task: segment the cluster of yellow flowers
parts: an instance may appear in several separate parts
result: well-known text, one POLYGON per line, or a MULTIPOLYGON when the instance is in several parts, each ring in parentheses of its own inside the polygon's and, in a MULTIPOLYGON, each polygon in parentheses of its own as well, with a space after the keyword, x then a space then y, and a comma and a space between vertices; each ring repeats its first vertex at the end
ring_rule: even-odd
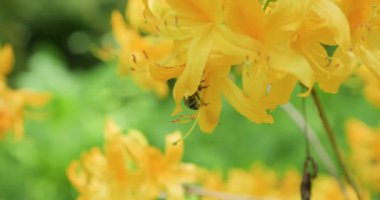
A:
MULTIPOLYGON (((80 161, 73 161, 68 168, 68 176, 71 182, 79 193, 78 199, 84 200, 89 199, 110 199, 114 200, 123 199, 155 199, 161 197, 171 200, 184 200, 186 195, 193 195, 205 200, 210 200, 222 198, 246 198, 250 197, 270 199, 300 199, 300 191, 301 175, 295 170, 289 170, 281 177, 275 171, 269 170, 258 164, 253 165, 251 170, 231 169, 225 178, 219 173, 210 171, 190 163, 182 163, 183 143, 179 142, 173 145, 182 135, 178 132, 169 134, 166 139, 166 149, 164 153, 155 147, 149 145, 143 134, 136 130, 131 130, 125 135, 112 121, 108 120, 105 131, 105 142, 104 153, 97 146, 88 152, 83 154, 80 161)), ((365 178, 363 184, 367 184, 376 191, 380 190, 380 183, 378 174, 380 163, 375 160, 380 160, 378 150, 379 137, 374 134, 367 128, 358 122, 354 121, 349 123, 348 132, 353 150, 352 155, 354 166, 358 167, 358 172, 365 178)), ((325 200, 332 199, 337 200, 342 199, 357 199, 351 187, 346 186, 346 194, 342 193, 341 188, 334 177, 319 174, 313 182, 312 195, 313 199, 325 200)), ((361 190, 363 199, 371 199, 368 191, 361 190)))
POLYGON ((272 123, 273 119, 269 112, 288 100, 298 81, 309 90, 299 96, 307 96, 316 82, 325 92, 336 93, 344 80, 360 65, 365 65, 375 77, 374 85, 378 86, 380 78, 380 0, 301 0, 207 0, 203 1, 193 0, 130 0, 127 11, 130 26, 126 25, 120 13, 114 12, 112 16, 113 31, 121 48, 119 56, 121 71, 134 71, 135 78, 145 86, 152 88, 161 95, 167 92, 164 82, 173 78, 177 79, 173 92, 176 107, 173 114, 180 113, 182 100, 191 98, 196 100, 192 106, 198 112, 200 128, 205 132, 212 132, 218 123, 222 105, 221 95, 239 112, 252 121, 258 123, 272 123), (231 77, 231 68, 241 68, 242 84, 241 88, 237 81, 231 77))
POLYGON ((115 200, 120 199, 154 199, 160 196, 164 191, 169 199, 184 199, 184 191, 182 184, 189 183, 193 183, 195 179, 195 166, 192 164, 185 164, 181 162, 183 151, 183 143, 179 142, 176 146, 172 144, 181 137, 179 132, 174 132, 166 137, 166 150, 163 154, 159 149, 149 145, 146 139, 142 133, 136 130, 130 130, 126 136, 122 132, 112 121, 108 121, 105 130, 105 136, 106 144, 104 153, 98 148, 94 148, 89 152, 82 156, 81 162, 75 161, 68 167, 68 176, 73 185, 80 193, 79 199, 85 200, 106 199, 115 200))
POLYGON ((373 130, 363 123, 357 120, 352 120, 347 123, 347 135, 349 146, 351 147, 351 151, 350 155, 352 164, 361 184, 365 186, 378 193, 380 192, 380 173, 379 175, 380 167, 380 129, 373 130))
POLYGON ((0 139, 3 138, 8 131, 11 131, 15 134, 16 138, 20 138, 24 135, 24 130, 23 126, 25 107, 28 106, 40 106, 45 104, 50 97, 47 93, 37 93, 27 90, 22 89, 18 90, 13 89, 8 87, 6 77, 12 69, 14 62, 14 56, 13 49, 11 45, 4 45, 0 50, 0 139))

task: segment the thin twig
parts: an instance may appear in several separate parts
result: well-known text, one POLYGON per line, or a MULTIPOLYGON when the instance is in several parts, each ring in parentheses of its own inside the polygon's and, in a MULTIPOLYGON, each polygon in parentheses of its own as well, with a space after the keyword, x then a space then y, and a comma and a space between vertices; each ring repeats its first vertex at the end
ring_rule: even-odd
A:
POLYGON ((321 160, 328 173, 335 177, 335 178, 338 182, 341 189, 344 195, 345 193, 346 196, 346 190, 342 181, 338 173, 338 171, 329 155, 328 154, 323 147, 321 142, 314 131, 299 111, 295 108, 293 104, 289 103, 282 105, 281 107, 297 125, 299 128, 306 136, 313 148, 316 152, 318 156, 321 160))
POLYGON ((341 169, 345 178, 349 185, 351 185, 354 190, 356 194, 358 199, 361 200, 361 197, 359 189, 357 185, 348 172, 348 171, 344 163, 342 155, 340 151, 333 132, 326 115, 320 102, 317 92, 314 90, 311 91, 313 99, 318 111, 321 120, 324 128, 326 132, 332 147, 337 159, 339 166, 341 169))

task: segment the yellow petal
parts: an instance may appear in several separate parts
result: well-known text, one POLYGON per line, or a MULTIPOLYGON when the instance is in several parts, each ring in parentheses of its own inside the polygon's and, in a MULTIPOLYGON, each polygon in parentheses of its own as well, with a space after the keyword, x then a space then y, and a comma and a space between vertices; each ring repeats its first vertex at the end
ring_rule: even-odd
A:
POLYGON ((173 78, 178 77, 183 71, 185 67, 185 65, 169 66, 162 66, 158 64, 154 63, 151 63, 150 66, 150 73, 153 79, 157 80, 158 81, 166 81, 173 78))
POLYGON ((182 159, 183 153, 183 143, 182 141, 178 142, 182 137, 181 138, 181 133, 178 131, 175 132, 167 136, 166 137, 166 148, 165 155, 167 160, 167 164, 170 165, 174 165, 180 163, 182 159))
POLYGON ((312 88, 314 81, 314 76, 312 68, 304 57, 292 50, 287 48, 282 48, 278 47, 276 48, 271 48, 269 51, 269 66, 273 69, 291 74, 295 77, 304 85, 308 88, 312 88))
POLYGON ((243 65, 243 90, 254 103, 258 103, 265 95, 267 90, 268 78, 268 67, 263 62, 255 63, 248 62, 247 64, 243 65))
POLYGON ((271 123, 273 122, 273 118, 266 112, 264 107, 257 107, 255 108, 249 100, 249 98, 243 94, 243 93, 230 79, 226 78, 225 78, 221 80, 221 86, 222 92, 227 101, 241 114, 250 120, 256 123, 271 123))
MULTIPOLYGON (((323 25, 327 27, 331 32, 332 36, 337 44, 345 51, 349 49, 350 43, 350 30, 348 21, 341 9, 331 0, 320 0, 316 1, 313 1, 312 8, 312 12, 319 16, 321 20, 325 23, 323 25)), ((322 40, 321 42, 325 43, 322 40)))
POLYGON ((269 29, 280 31, 293 31, 297 30, 300 26, 305 17, 306 12, 309 12, 310 0, 305 0, 301 1, 297 0, 281 0, 276 2, 275 6, 268 16, 268 20, 267 27, 269 29))
POLYGON ((201 34, 195 38, 189 48, 187 55, 187 63, 185 68, 183 72, 178 79, 174 87, 173 95, 177 106, 173 114, 175 114, 181 111, 180 104, 183 98, 183 97, 187 97, 193 95, 197 91, 203 75, 205 66, 209 56, 213 43, 212 37, 211 36, 209 27, 206 27, 201 34))
POLYGON ((377 54, 376 54, 376 50, 370 50, 361 45, 360 45, 357 50, 357 54, 368 69, 376 76, 380 84, 380 52, 377 52, 377 54))
POLYGON ((9 74, 12 69, 14 62, 14 55, 12 46, 8 44, 5 44, 0 50, 0 76, 5 76, 9 74))
POLYGON ((362 122, 357 120, 352 119, 347 122, 346 127, 348 139, 349 145, 350 143, 351 148, 365 147, 369 145, 370 142, 374 140, 376 135, 375 134, 373 130, 372 130, 366 125, 362 122))
POLYGON ((104 133, 106 141, 107 140, 111 140, 120 135, 121 134, 121 130, 119 126, 110 118, 107 118, 106 121, 104 133))
POLYGON ((69 166, 67 169, 67 175, 69 180, 77 190, 81 193, 85 192, 84 191, 84 187, 86 186, 86 178, 83 172, 81 171, 80 170, 80 163, 77 161, 73 161, 69 166))
POLYGON ((167 183, 166 186, 167 195, 167 200, 180 200, 187 199, 183 197, 185 193, 183 186, 182 187, 181 183, 167 183))
POLYGON ((221 10, 220 0, 207 0, 203 1, 193 0, 166 0, 167 3, 175 10, 182 15, 192 19, 193 20, 211 21, 215 20, 216 15, 214 14, 221 10))
POLYGON ((218 77, 206 83, 208 86, 202 94, 201 99, 208 105, 202 106, 200 107, 199 114, 199 119, 198 123, 202 131, 207 133, 211 133, 219 123, 219 118, 221 111, 222 107, 222 103, 219 79, 218 77))
POLYGON ((291 94, 293 90, 297 83, 296 78, 290 75, 287 75, 287 76, 279 80, 275 81, 271 83, 269 92, 267 96, 263 99, 266 108, 273 109, 280 105, 287 103, 290 100, 291 94))
POLYGON ((25 100, 25 104, 26 103, 33 106, 42 106, 46 104, 51 98, 51 94, 47 93, 40 93, 27 90, 20 90, 20 93, 24 96, 25 100))
POLYGON ((227 0, 224 7, 226 24, 233 30, 240 33, 251 36, 256 39, 264 38, 264 29, 266 21, 265 16, 260 4, 258 0, 227 0))
POLYGON ((344 13, 345 13, 350 24, 351 29, 355 30, 356 29, 367 21, 371 15, 372 10, 372 6, 373 0, 359 0, 361 1, 353 0, 345 0, 343 1, 338 1, 338 4, 344 13))
POLYGON ((145 166, 149 159, 147 152, 148 142, 145 137, 140 131, 136 130, 130 130, 124 139, 124 143, 134 161, 140 166, 145 166))

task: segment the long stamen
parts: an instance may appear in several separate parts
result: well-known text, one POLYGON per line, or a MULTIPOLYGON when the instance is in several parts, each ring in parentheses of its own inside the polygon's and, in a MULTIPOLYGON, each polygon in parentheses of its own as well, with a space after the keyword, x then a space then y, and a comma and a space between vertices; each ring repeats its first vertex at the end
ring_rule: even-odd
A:
POLYGON ((176 141, 171 144, 176 145, 181 141, 185 139, 191 134, 195 127, 198 121, 199 117, 199 111, 194 122, 192 126, 186 134, 176 141))

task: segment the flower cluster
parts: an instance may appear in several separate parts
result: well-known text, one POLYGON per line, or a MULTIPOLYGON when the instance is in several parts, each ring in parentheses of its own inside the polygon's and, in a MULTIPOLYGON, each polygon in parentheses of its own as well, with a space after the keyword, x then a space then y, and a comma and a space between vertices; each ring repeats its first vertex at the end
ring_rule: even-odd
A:
MULTIPOLYGON (((254 197, 258 199, 278 199, 291 200, 300 199, 300 185, 302 178, 298 171, 294 170, 288 170, 284 175, 280 175, 274 171, 266 168, 258 164, 254 164, 250 170, 234 169, 229 170, 226 180, 224 180, 218 173, 209 173, 204 175, 203 179, 201 179, 201 183, 204 188, 209 191, 219 192, 223 194, 235 195, 237 197, 254 197)), ((357 198, 353 189, 347 186, 346 197, 342 191, 336 179, 330 176, 324 175, 320 175, 313 181, 311 194, 313 199, 323 200, 332 199, 336 200, 353 199, 357 198)), ((362 198, 365 199, 371 199, 367 191, 362 198)), ((215 200, 218 198, 201 198, 205 200, 215 200)))
POLYGON ((25 89, 15 90, 8 87, 6 77, 12 69, 14 61, 14 55, 12 46, 8 45, 4 45, 0 50, 0 139, 9 131, 13 131, 16 137, 16 138, 20 138, 24 135, 24 130, 23 126, 25 107, 28 106, 41 106, 45 104, 50 97, 47 93, 36 93, 25 89))
POLYGON ((120 14, 113 14, 114 33, 121 47, 120 64, 134 71, 142 73, 146 80, 166 81, 173 78, 177 79, 173 92, 176 107, 173 115, 182 111, 181 104, 183 99, 196 98, 192 108, 198 110, 200 128, 206 132, 212 132, 218 123, 222 105, 222 96, 239 112, 252 121, 258 123, 272 123, 273 119, 269 112, 288 100, 298 81, 309 90, 299 96, 307 96, 314 84, 318 84, 321 89, 327 92, 336 93, 342 83, 360 63, 364 65, 377 77, 376 81, 379 85, 380 73, 380 12, 378 0, 357 1, 353 0, 308 0, 304 1, 290 0, 209 0, 203 1, 189 0, 130 0, 128 8, 128 18, 135 29, 129 33, 121 31, 122 27, 127 30, 121 20, 120 14), (241 69, 242 82, 235 80, 231 72, 233 68, 241 69), (143 32, 143 37, 138 31, 143 32))
POLYGON ((380 169, 380 129, 376 130, 373 130, 363 123, 357 120, 352 120, 347 123, 347 136, 349 145, 351 149, 351 153, 350 155, 351 161, 356 173, 362 184, 368 187, 375 192, 380 193, 380 174, 378 173, 380 169))
MULTIPOLYGON (((256 162, 250 170, 236 169, 230 169, 225 177, 220 173, 210 171, 194 164, 182 162, 183 143, 177 141, 182 137, 178 131, 166 137, 166 149, 164 153, 155 147, 149 145, 143 134, 136 130, 132 130, 125 134, 110 120, 106 123, 105 134, 105 143, 104 152, 96 147, 82 155, 80 161, 73 161, 67 169, 69 179, 79 194, 78 199, 84 200, 109 199, 115 200, 122 199, 156 199, 160 197, 171 200, 183 200, 187 196, 198 196, 203 200, 215 200, 221 197, 239 198, 288 199, 300 199, 300 185, 303 178, 297 170, 290 170, 282 175, 266 168, 256 162)), ((377 149, 375 138, 372 132, 358 122, 352 121, 348 132, 353 150, 352 154, 354 166, 357 166, 366 184, 379 191, 379 179, 378 173, 380 164, 371 162, 378 159, 377 149), (357 137, 366 138, 358 141, 357 137)), ((319 174, 313 182, 312 193, 313 199, 337 199, 356 199, 356 194, 351 187, 345 186, 345 195, 336 179, 330 176, 319 174)), ((361 189, 362 199, 371 199, 368 191, 361 189)))
POLYGON ((159 149, 149 145, 146 139, 142 133, 136 130, 131 130, 125 136, 122 132, 112 121, 108 121, 106 126, 105 135, 106 144, 104 153, 98 148, 93 148, 90 152, 83 154, 81 160, 72 162, 68 169, 68 176, 73 185, 80 193, 79 199, 83 200, 106 199, 114 200, 123 199, 154 199, 160 196, 164 191, 168 199, 177 200, 184 199, 184 189, 181 184, 193 183, 195 176, 195 166, 192 164, 185 164, 181 162, 183 151, 183 142, 178 142, 176 146, 172 144, 181 138, 180 132, 174 132, 166 137, 166 150, 163 154, 159 149))

